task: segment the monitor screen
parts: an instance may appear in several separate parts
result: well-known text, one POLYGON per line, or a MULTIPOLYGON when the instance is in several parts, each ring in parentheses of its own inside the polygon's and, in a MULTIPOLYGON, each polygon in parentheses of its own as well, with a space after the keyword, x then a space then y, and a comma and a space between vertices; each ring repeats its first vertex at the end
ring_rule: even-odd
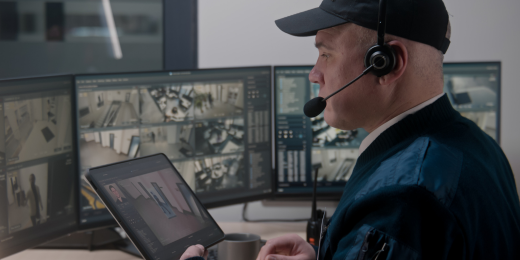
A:
POLYGON ((73 140, 72 106, 73 76, 51 77, 0 81, 0 128, 5 130, 0 132, 0 209, 0 258, 71 232, 77 229, 76 176, 76 155, 73 140))
POLYGON ((486 133, 499 142, 500 124, 500 90, 501 62, 479 62, 477 63, 446 63, 443 65, 444 75, 444 92, 446 92, 454 108, 461 113, 461 115, 473 121, 486 133))
MULTIPOLYGON (((76 76, 78 133, 81 174, 85 173, 89 168, 156 153, 164 153, 172 162, 202 202, 208 207, 220 206, 267 197, 271 192, 271 67, 266 67, 222 69, 91 75, 76 76)), ((87 184, 83 182, 80 201, 82 226, 99 225, 112 219, 102 204, 87 184)))
MULTIPOLYGON (((361 142, 368 134, 365 130, 361 129, 346 131, 333 128, 327 125, 323 117, 323 113, 316 117, 309 119, 303 114, 303 107, 307 101, 319 95, 319 85, 310 82, 307 77, 313 66, 285 66, 275 67, 274 72, 275 101, 274 106, 276 123, 274 136, 276 152, 273 156, 275 163, 275 195, 279 198, 290 197, 309 198, 312 192, 314 172, 318 168, 318 197, 327 198, 337 198, 341 195, 345 183, 350 177, 358 155, 358 148, 361 142)), ((473 121, 485 132, 498 142, 500 130, 500 62, 480 62, 478 63, 447 63, 443 64, 444 74, 444 90, 447 94, 454 108, 464 116, 473 121)))
POLYGON ((303 108, 305 103, 319 94, 319 84, 311 83, 307 78, 313 66, 286 66, 274 68, 275 104, 275 116, 276 124, 275 129, 276 151, 274 155, 276 163, 275 184, 277 197, 290 197, 309 198, 313 189, 314 172, 318 168, 318 178, 317 191, 319 197, 335 199, 341 196, 343 189, 351 174, 358 156, 358 149, 362 141, 368 134, 364 129, 358 129, 345 131, 331 127, 324 120, 323 113, 314 118, 309 118, 304 115, 303 108))

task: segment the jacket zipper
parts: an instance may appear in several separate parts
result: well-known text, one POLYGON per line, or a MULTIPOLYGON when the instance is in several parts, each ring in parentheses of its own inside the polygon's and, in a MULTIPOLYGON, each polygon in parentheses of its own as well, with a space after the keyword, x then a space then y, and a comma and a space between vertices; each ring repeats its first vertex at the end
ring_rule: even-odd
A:
POLYGON ((369 248, 370 240, 372 237, 374 233, 374 231, 372 230, 368 232, 367 233, 365 236, 364 241, 362 245, 359 253, 358 260, 365 260, 369 248))
POLYGON ((383 253, 387 250, 389 246, 385 243, 384 243, 381 249, 377 251, 374 255, 374 257, 372 257, 372 260, 377 260, 379 259, 379 255, 382 253, 383 253))

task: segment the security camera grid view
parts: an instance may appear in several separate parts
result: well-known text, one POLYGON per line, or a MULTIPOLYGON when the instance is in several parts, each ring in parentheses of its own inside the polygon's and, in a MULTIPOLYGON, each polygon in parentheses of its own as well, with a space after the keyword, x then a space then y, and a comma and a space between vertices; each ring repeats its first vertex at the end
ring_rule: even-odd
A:
MULTIPOLYGON (((78 113, 80 163, 82 174, 93 167, 158 153, 164 153, 178 169, 186 181, 205 205, 214 205, 237 199, 238 190, 243 197, 260 195, 270 193, 270 137, 270 91, 270 67, 205 70, 190 71, 80 76, 76 78, 78 113)), ((82 223, 88 224, 108 218, 104 206, 87 183, 83 181, 81 193, 82 223)))
POLYGON ((312 190, 315 170, 318 169, 318 192, 336 194, 341 193, 346 182, 350 177, 358 156, 358 149, 362 141, 368 134, 364 129, 342 130, 331 127, 325 121, 323 113, 313 118, 307 118, 303 112, 303 107, 307 101, 318 96, 320 85, 309 81, 308 76, 313 66, 289 66, 287 67, 275 67, 275 93, 276 129, 275 127, 277 172, 277 193, 310 193, 312 190))
POLYGON ((481 129, 498 142, 499 141, 500 99, 500 62, 494 62, 486 63, 447 63, 443 65, 444 73, 444 91, 448 96, 454 108, 461 113, 461 115, 469 119, 478 125, 481 129))
POLYGON ((173 169, 165 157, 159 155, 143 158, 137 161, 130 161, 115 165, 98 168, 91 171, 91 181, 100 188, 101 195, 107 199, 107 204, 111 205, 114 214, 119 216, 120 221, 129 228, 128 232, 132 238, 139 239, 141 247, 150 256, 155 259, 165 259, 179 257, 184 251, 183 244, 190 244, 191 239, 200 243, 204 243, 208 240, 216 240, 218 236, 210 216, 192 194, 189 187, 173 169))
POLYGON ((5 252, 22 245, 33 246, 30 242, 51 234, 62 235, 74 228, 76 224, 74 179, 75 159, 73 151, 72 134, 71 102, 73 86, 72 76, 55 77, 0 81, 0 128, 4 130, 0 132, 0 213, 0 251, 5 252))

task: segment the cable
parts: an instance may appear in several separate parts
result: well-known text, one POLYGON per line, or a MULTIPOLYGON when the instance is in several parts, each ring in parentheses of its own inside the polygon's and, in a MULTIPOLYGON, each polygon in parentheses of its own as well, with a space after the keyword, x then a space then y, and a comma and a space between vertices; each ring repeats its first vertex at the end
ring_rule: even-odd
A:
POLYGON ((308 219, 310 218, 300 219, 265 219, 251 220, 247 218, 246 214, 248 203, 244 203, 244 206, 242 212, 242 217, 245 222, 250 222, 254 223, 259 222, 302 222, 310 220, 308 219))

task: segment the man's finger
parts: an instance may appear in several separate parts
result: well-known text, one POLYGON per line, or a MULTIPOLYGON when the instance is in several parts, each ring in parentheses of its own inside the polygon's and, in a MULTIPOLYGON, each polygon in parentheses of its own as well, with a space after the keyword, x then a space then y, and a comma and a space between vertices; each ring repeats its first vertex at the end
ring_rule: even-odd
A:
POLYGON ((197 247, 199 254, 199 256, 203 256, 205 252, 205 250, 204 246, 203 246, 199 244, 195 245, 195 247, 197 247))
POLYGON ((256 260, 264 260, 267 255, 275 252, 271 252, 272 249, 273 251, 274 246, 271 244, 265 244, 261 249, 258 255, 256 260))
POLYGON ((295 235, 286 235, 279 237, 268 240, 266 244, 262 247, 256 260, 265 260, 266 256, 270 254, 286 254, 286 255, 290 254, 291 250, 298 241, 298 240, 302 240, 304 242, 301 238, 295 235))
POLYGON ((187 248, 187 249, 181 257, 181 259, 186 259, 191 257, 200 256, 204 256, 205 252, 205 248, 201 245, 199 244, 197 245, 191 246, 187 248))

